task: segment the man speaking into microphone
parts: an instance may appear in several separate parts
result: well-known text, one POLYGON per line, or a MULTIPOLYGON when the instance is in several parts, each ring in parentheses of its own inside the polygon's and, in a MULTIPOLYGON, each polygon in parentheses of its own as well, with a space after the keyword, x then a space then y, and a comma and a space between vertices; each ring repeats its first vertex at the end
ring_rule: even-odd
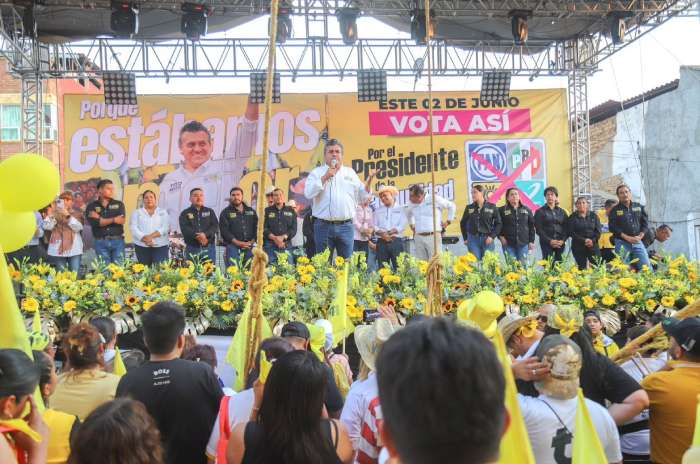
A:
POLYGON ((332 256, 333 252, 346 259, 352 255, 354 244, 354 227, 352 221, 358 203, 370 196, 370 184, 376 172, 371 172, 364 185, 354 170, 342 165, 343 153, 343 145, 336 139, 330 139, 326 144, 324 150, 325 165, 320 166, 312 170, 305 182, 304 194, 306 198, 312 201, 312 214, 314 218, 314 234, 317 254, 329 247, 332 256))

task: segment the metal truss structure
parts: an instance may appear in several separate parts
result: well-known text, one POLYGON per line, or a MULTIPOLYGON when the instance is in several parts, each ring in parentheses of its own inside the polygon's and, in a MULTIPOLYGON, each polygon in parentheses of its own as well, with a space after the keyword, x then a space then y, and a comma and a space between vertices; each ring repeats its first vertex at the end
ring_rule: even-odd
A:
MULTIPOLYGON (((530 41, 525 46, 515 46, 511 40, 463 40, 452 38, 434 40, 432 60, 436 76, 477 76, 488 70, 507 70, 516 76, 567 76, 574 195, 591 196, 591 180, 589 130, 587 99, 587 77, 596 70, 601 61, 675 16, 686 14, 694 5, 695 0, 611 0, 606 2, 538 0, 432 0, 437 17, 461 18, 508 18, 512 10, 528 10, 533 17, 588 21, 585 31, 570 39, 530 41), (623 15, 627 24, 626 41, 615 44, 609 35, 607 22, 611 14, 623 15)), ((174 78, 212 77, 247 77, 253 72, 265 70, 268 50, 267 39, 202 39, 196 42, 168 37, 132 40, 100 39, 74 43, 40 43, 33 31, 25 31, 21 15, 14 5, 0 4, 0 55, 9 62, 11 72, 22 79, 22 141, 26 151, 41 152, 42 128, 42 81, 48 78, 99 78, 104 71, 126 71, 141 77, 174 78)), ((293 79, 304 77, 349 77, 364 69, 384 69, 389 76, 423 76, 427 62, 426 47, 407 39, 365 39, 348 46, 341 40, 309 36, 313 23, 322 22, 323 31, 327 33, 328 19, 337 9, 349 5, 347 0, 291 0, 295 13, 306 17, 306 37, 293 39, 278 45, 277 72, 293 79)), ((407 17, 416 7, 416 0, 354 0, 365 16, 407 17)), ((267 14, 269 2, 261 0, 208 0, 207 4, 222 15, 251 16, 267 14)), ((110 8, 110 0, 42 0, 41 5, 69 8, 110 8)), ((178 12, 182 1, 153 0, 146 3, 149 9, 178 12)))

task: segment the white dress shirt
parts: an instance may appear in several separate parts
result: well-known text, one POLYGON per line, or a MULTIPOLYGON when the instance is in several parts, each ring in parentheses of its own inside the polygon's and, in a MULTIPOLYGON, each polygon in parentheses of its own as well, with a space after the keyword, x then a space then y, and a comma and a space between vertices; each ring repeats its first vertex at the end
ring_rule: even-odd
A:
POLYGON ((150 247, 141 240, 147 235, 149 235, 156 231, 160 232, 160 236, 153 239, 153 247, 160 247, 168 245, 168 234, 170 225, 168 213, 164 208, 157 207, 152 215, 147 212, 144 207, 134 210, 130 218, 129 226, 133 239, 133 244, 143 247, 150 247))
MULTIPOLYGON (((73 231, 73 241, 71 249, 66 251, 64 254, 60 254, 61 240, 53 243, 50 242, 47 249, 47 253, 49 256, 60 257, 70 257, 82 255, 83 251, 83 243, 81 233, 83 228, 83 224, 73 216, 71 216, 68 223, 68 227, 73 231)), ((42 228, 46 231, 53 231, 57 224, 56 219, 52 216, 48 216, 42 223, 42 228)))
POLYGON ((337 173, 324 184, 321 179, 329 169, 328 165, 323 165, 312 170, 305 182, 304 194, 307 199, 312 200, 312 213, 314 217, 324 220, 335 221, 349 220, 353 218, 356 210, 357 204, 367 198, 370 194, 365 190, 365 186, 354 170, 342 165, 337 173))
POLYGON ((389 207, 385 206, 383 203, 378 206, 374 213, 375 233, 391 231, 393 228, 398 232, 397 237, 403 237, 408 223, 404 207, 400 206, 395 202, 393 206, 389 207))
POLYGON ((439 195, 435 195, 435 202, 437 213, 436 224, 437 230, 435 230, 433 223, 433 216, 432 195, 426 194, 423 200, 420 204, 414 204, 409 201, 406 207, 406 213, 409 223, 415 226, 415 233, 422 233, 441 232, 442 215, 443 211, 447 211, 447 217, 450 222, 454 221, 456 213, 456 206, 454 202, 450 201, 439 195))
POLYGON ((44 237, 43 219, 40 213, 34 212, 35 216, 36 228, 35 233, 32 238, 26 246, 32 246, 39 245, 40 238, 44 237))
POLYGON ((216 160, 210 159, 193 172, 186 170, 182 164, 175 170, 165 175, 159 187, 159 206, 168 212, 171 230, 179 232, 179 216, 182 211, 190 206, 190 191, 194 188, 199 188, 203 190, 205 195, 205 206, 211 208, 218 214, 229 204, 231 188, 238 185, 255 146, 258 122, 244 119, 237 136, 226 150, 224 158, 216 160))

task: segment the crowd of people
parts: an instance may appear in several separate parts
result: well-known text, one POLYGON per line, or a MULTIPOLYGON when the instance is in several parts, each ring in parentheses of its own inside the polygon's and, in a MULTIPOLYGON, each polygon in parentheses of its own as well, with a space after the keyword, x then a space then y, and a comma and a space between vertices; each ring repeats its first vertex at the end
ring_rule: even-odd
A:
MULTIPOLYGON (((323 164, 313 169, 303 183, 303 194, 311 206, 304 209, 297 206, 294 200, 286 201, 286 192, 273 186, 266 191, 267 206, 263 212, 263 244, 256 244, 258 217, 256 211, 247 204, 241 186, 231 185, 228 205, 219 211, 205 205, 212 204, 205 195, 216 194, 216 204, 220 204, 222 193, 206 183, 211 177, 198 172, 206 166, 212 151, 210 133, 204 125, 193 120, 181 128, 179 145, 185 161, 184 167, 168 175, 167 184, 182 191, 183 181, 189 188, 189 206, 174 213, 172 196, 161 188, 160 199, 149 189, 141 194, 139 207, 131 213, 128 225, 134 244, 136 261, 149 265, 169 260, 169 236, 182 235, 185 259, 206 259, 216 262, 216 245, 224 246, 226 264, 250 261, 253 247, 261 246, 274 264, 279 253, 310 256, 327 249, 347 259, 355 252, 366 253, 371 267, 380 267, 385 263, 395 266, 398 255, 411 250, 407 241, 413 240, 412 251, 418 259, 428 260, 433 256, 435 239, 440 247, 447 227, 457 219, 455 203, 416 184, 409 188, 406 204, 400 204, 398 188, 385 184, 373 193, 371 187, 375 172, 362 181, 354 170, 343 165, 343 143, 333 138, 325 143, 323 164), (196 161, 186 182, 180 171, 196 161), (173 223, 173 213, 179 219, 173 223)), ((580 269, 600 261, 611 261, 617 253, 639 269, 651 266, 652 243, 668 241, 672 232, 671 226, 650 227, 644 207, 633 201, 629 186, 621 185, 616 190, 618 201, 608 200, 602 210, 593 213, 589 199, 582 197, 576 199, 574 213, 568 214, 559 204, 557 187, 549 186, 544 191, 545 204, 534 212, 521 201, 519 188, 507 188, 505 205, 498 207, 489 201, 483 186, 476 184, 471 189, 471 203, 467 205, 459 221, 462 238, 470 253, 480 259, 500 241, 504 255, 526 264, 537 240, 543 258, 561 261, 568 247, 580 269)), ((73 195, 69 191, 62 193, 54 204, 37 215, 37 232, 32 242, 13 256, 35 260, 43 256, 56 266, 78 272, 83 251, 82 229, 90 225, 97 257, 107 264, 124 260, 126 212, 124 203, 114 198, 115 190, 112 180, 102 179, 96 184, 98 198, 87 205, 83 214, 73 208, 73 195), (42 249, 40 239, 45 233, 47 249, 42 249)))
MULTIPOLYGON (((528 317, 499 310, 496 326, 509 351, 510 361, 498 358, 493 332, 456 319, 416 317, 406 320, 390 306, 382 306, 379 319, 355 329, 354 338, 359 360, 334 352, 333 330, 327 320, 309 324, 293 321, 282 326, 280 334, 263 340, 251 371, 246 373, 246 387, 238 393, 226 388, 216 373, 216 352, 186 335, 184 311, 177 303, 162 301, 142 315, 144 351, 140 356, 125 356, 126 374, 112 373, 116 339, 115 324, 107 317, 72 325, 62 338, 58 354, 52 343, 28 356, 21 350, 0 349, 0 463, 138 464, 305 463, 497 463, 500 443, 511 419, 505 400, 506 378, 504 369, 510 369, 516 381, 518 402, 536 463, 570 462, 576 428, 577 392, 582 388, 586 407, 608 462, 678 464, 691 446, 695 425, 695 406, 700 390, 700 318, 676 319, 657 315, 670 342, 667 352, 653 343, 642 345, 633 357, 619 365, 609 359, 612 352, 597 342, 606 323, 595 310, 583 315, 572 306, 546 307, 528 317), (38 391, 45 409, 38 408, 38 391)), ((629 341, 649 329, 649 324, 626 330, 629 341)))

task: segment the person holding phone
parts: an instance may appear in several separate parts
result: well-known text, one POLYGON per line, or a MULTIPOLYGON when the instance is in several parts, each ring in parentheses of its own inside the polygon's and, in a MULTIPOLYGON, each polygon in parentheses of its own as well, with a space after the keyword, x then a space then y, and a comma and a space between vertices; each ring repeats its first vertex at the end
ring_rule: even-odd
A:
POLYGON ((81 234, 83 227, 83 223, 71 214, 73 206, 73 194, 69 191, 61 193, 56 203, 56 208, 42 221, 42 228, 51 234, 47 251, 50 263, 60 270, 69 269, 78 275, 83 251, 83 242, 81 234))

